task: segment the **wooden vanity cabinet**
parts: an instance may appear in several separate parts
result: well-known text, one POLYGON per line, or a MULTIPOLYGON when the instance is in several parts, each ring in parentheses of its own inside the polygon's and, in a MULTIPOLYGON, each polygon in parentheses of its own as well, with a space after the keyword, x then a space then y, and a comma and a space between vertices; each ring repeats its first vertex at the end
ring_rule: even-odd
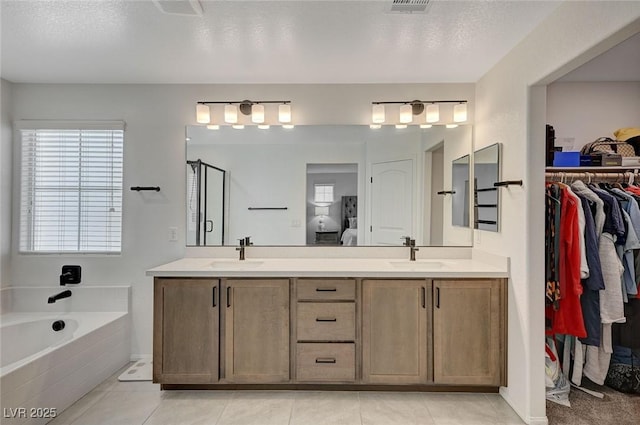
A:
POLYGON ((356 378, 357 305, 356 279, 326 279, 302 278, 296 280, 295 331, 295 382, 306 383, 354 383, 356 378))
POLYGON ((431 293, 431 282, 427 280, 385 280, 364 280, 362 284, 363 290, 363 315, 362 326, 363 356, 362 361, 363 383, 374 384, 424 384, 429 379, 428 352, 431 348, 430 344, 429 297, 431 293))
POLYGON ((434 380, 436 384, 486 385, 491 386, 506 385, 506 307, 505 292, 501 280, 491 279, 483 280, 462 279, 458 280, 433 280, 433 342, 434 380))
POLYGON ((220 284, 218 279, 198 279, 156 278, 154 285, 154 299, 153 382, 164 384, 199 384, 216 383, 219 379, 219 334, 220 284))
POLYGON ((224 279, 223 314, 225 335, 224 340, 225 381, 235 383, 281 383, 288 382, 290 378, 289 336, 290 332, 289 309, 290 286, 289 279, 224 279))

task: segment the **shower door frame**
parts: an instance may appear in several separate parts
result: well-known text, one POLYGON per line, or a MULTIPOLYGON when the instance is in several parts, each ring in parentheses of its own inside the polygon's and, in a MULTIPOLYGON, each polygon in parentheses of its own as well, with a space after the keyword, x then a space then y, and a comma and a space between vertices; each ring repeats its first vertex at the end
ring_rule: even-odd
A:
MULTIPOLYGON (((198 194, 197 205, 196 236, 196 246, 206 246, 206 230, 207 202, 204 203, 204 211, 201 210, 202 202, 202 183, 203 175, 202 171, 203 167, 208 167, 216 170, 222 172, 222 220, 221 241, 221 245, 224 246, 225 228, 225 212, 226 190, 226 170, 216 167, 199 159, 194 161, 190 160, 187 160, 187 165, 191 165, 196 164, 198 169, 196 175, 197 173, 196 189, 198 194), (201 213, 205 220, 205 232, 202 233, 202 245, 200 244, 201 234, 201 213)), ((205 198, 207 195, 207 180, 206 176, 209 168, 204 168, 204 188, 205 198)))

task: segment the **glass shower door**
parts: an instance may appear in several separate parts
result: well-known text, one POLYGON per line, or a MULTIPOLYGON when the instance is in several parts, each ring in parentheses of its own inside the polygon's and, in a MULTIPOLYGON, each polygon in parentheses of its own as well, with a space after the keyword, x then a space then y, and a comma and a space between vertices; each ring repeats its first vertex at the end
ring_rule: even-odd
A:
POLYGON ((226 171, 199 160, 194 161, 187 161, 187 246, 217 246, 224 245, 225 229, 225 197, 226 171))

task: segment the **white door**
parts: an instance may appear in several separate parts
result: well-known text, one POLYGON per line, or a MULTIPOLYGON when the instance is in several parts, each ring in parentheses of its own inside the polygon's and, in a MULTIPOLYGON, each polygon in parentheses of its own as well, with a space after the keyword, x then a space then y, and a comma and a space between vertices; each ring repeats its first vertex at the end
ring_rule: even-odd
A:
POLYGON ((403 241, 401 237, 408 236, 416 237, 412 233, 413 189, 413 160, 406 160, 376 163, 372 163, 371 200, 371 241, 373 245, 401 245, 403 241))

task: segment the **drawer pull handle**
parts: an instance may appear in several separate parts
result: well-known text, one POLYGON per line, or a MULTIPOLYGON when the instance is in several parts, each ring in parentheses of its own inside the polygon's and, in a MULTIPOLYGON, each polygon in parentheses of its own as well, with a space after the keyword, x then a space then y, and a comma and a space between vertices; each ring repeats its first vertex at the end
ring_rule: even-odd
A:
POLYGON ((316 292, 337 292, 337 288, 316 288, 316 292))
POLYGON ((315 362, 319 364, 334 364, 336 363, 336 359, 334 358, 316 358, 315 362))
POLYGON ((338 320, 334 317, 335 318, 322 318, 318 317, 317 319, 316 317, 316 322, 335 322, 338 320))

